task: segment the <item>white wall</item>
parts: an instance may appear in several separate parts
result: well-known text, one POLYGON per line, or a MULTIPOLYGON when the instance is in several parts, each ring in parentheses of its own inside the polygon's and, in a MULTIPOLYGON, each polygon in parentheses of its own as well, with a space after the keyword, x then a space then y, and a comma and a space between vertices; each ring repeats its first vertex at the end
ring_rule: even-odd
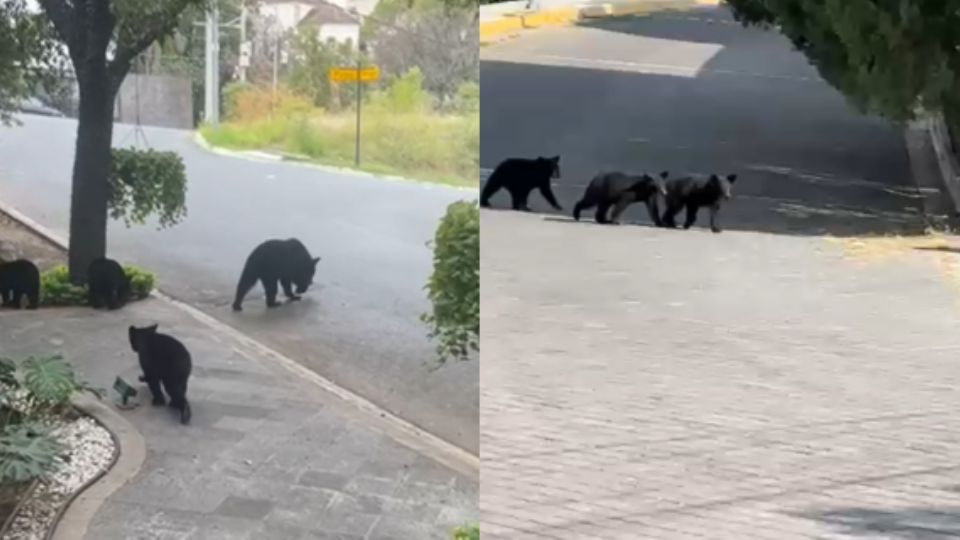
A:
POLYGON ((288 30, 294 28, 300 20, 308 14, 312 6, 308 4, 300 2, 286 2, 274 4, 261 4, 259 11, 261 15, 269 16, 273 16, 284 30, 288 30))

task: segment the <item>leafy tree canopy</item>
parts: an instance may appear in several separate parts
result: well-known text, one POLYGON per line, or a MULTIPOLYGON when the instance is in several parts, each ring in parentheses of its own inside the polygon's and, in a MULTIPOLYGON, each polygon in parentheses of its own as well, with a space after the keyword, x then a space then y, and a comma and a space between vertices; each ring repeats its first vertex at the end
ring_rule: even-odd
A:
POLYGON ((738 20, 745 24, 776 25, 791 42, 810 59, 825 80, 845 94, 861 111, 878 113, 898 121, 912 119, 919 106, 931 110, 942 109, 948 113, 959 110, 960 96, 957 92, 960 72, 960 1, 884 0, 727 0, 738 20))

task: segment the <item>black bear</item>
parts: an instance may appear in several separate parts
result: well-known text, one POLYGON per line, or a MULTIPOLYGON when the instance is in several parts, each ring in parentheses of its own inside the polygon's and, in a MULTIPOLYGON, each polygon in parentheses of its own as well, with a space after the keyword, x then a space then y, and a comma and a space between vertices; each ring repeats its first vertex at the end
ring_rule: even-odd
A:
POLYGON ((737 178, 737 174, 732 174, 722 177, 712 173, 707 179, 688 177, 675 179, 667 182, 666 187, 666 208, 661 220, 664 227, 676 228, 675 216, 686 207, 686 218, 684 224, 684 229, 688 229, 695 223, 699 207, 710 207, 710 220, 711 230, 715 233, 721 232, 718 220, 718 214, 722 201, 730 198, 733 184, 737 178))
POLYGON ((269 309, 280 305, 276 300, 279 283, 290 301, 300 300, 299 294, 305 293, 313 281, 317 264, 320 258, 313 258, 303 244, 294 238, 284 240, 276 239, 265 241, 254 249, 247 259, 239 281, 233 306, 233 311, 242 311, 241 305, 245 296, 258 280, 262 283, 266 294, 266 304, 269 309), (296 295, 292 289, 291 285, 296 285, 296 295))
POLYGON ((490 207, 489 200, 499 189, 504 188, 511 194, 513 210, 530 211, 527 205, 529 193, 534 189, 538 189, 546 200, 558 211, 563 211, 552 192, 551 179, 560 177, 559 161, 561 156, 556 156, 551 158, 539 157, 535 159, 515 158, 509 158, 499 164, 489 177, 481 193, 480 205, 484 207, 490 207))
POLYGON ((3 307, 18 309, 22 308, 22 297, 28 297, 28 309, 38 309, 40 293, 40 274, 36 265, 29 260, 19 259, 6 263, 0 263, 0 298, 3 307))
POLYGON ((129 300, 130 292, 130 280, 121 265, 114 260, 107 258, 98 258, 91 263, 88 269, 88 299, 91 306, 96 309, 106 306, 111 310, 120 308, 129 300))
POLYGON ((142 328, 129 327, 128 331, 131 347, 138 355, 143 374, 140 378, 141 382, 146 382, 153 396, 152 405, 159 406, 166 402, 161 386, 170 397, 169 405, 180 413, 181 424, 188 424, 192 415, 191 409, 186 397, 187 385, 192 367, 191 357, 185 346, 174 337, 157 332, 158 324, 142 328))
POLYGON ((578 221, 583 210, 597 206, 595 219, 598 224, 619 223, 619 217, 631 203, 641 201, 646 203, 649 214, 655 225, 661 224, 657 202, 657 197, 666 195, 665 180, 670 173, 663 171, 656 179, 646 174, 637 176, 618 172, 602 173, 595 176, 586 189, 582 199, 576 203, 572 216, 578 221), (611 206, 614 208, 611 218, 607 220, 607 213, 611 206))

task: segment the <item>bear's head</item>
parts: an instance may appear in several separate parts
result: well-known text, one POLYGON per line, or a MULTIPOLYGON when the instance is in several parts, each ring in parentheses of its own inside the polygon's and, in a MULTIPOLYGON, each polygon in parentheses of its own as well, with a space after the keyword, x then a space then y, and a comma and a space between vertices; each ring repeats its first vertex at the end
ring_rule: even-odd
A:
POLYGON ((316 266, 320 259, 319 257, 311 259, 309 263, 304 266, 294 280, 295 289, 297 294, 301 294, 306 292, 312 284, 316 269, 316 266))
POLYGON ((559 178, 561 174, 559 166, 560 156, 556 156, 548 158, 541 157, 537 160, 543 165, 550 170, 550 178, 559 178))
POLYGON ((148 339, 157 333, 158 323, 150 326, 142 328, 137 328, 131 325, 128 330, 129 340, 133 351, 138 352, 142 349, 148 339))
POLYGON ((716 184, 719 186, 723 199, 730 199, 732 195, 732 186, 737 178, 737 174, 730 174, 725 177, 713 174, 710 179, 711 182, 716 184))
POLYGON ((632 190, 642 198, 657 194, 666 196, 666 184, 665 180, 669 174, 665 171, 656 177, 653 177, 645 173, 640 176, 638 181, 634 183, 632 190))

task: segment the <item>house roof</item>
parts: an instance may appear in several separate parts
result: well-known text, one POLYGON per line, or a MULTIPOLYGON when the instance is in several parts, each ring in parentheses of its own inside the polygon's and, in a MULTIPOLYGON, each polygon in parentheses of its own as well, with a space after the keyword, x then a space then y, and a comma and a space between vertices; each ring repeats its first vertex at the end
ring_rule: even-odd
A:
POLYGON ((314 0, 309 3, 314 6, 300 22, 299 25, 310 24, 318 25, 331 24, 358 24, 357 18, 340 6, 320 0, 314 0))

